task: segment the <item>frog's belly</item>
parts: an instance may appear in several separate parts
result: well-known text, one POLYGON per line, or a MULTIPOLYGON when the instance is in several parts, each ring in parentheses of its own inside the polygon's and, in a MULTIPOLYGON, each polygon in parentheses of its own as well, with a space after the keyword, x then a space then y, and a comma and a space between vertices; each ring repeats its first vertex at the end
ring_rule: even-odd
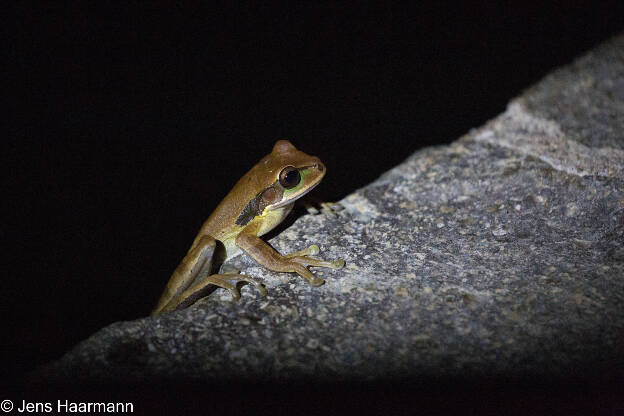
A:
POLYGON ((224 243, 225 248, 226 252, 226 259, 224 260, 228 260, 241 254, 242 250, 235 244, 233 238, 228 244, 224 243))

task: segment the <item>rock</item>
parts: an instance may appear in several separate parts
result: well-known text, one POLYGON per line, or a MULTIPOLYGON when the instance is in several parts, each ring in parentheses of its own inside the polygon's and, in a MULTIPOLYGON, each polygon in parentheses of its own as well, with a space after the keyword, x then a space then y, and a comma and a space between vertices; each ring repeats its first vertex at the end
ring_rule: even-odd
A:
POLYGON ((624 328, 624 36, 619 36, 552 74, 511 102, 504 113, 448 146, 424 148, 368 186, 341 200, 342 210, 333 214, 305 215, 270 242, 283 253, 318 243, 323 258, 344 258, 348 266, 337 271, 317 270, 327 284, 314 288, 295 275, 270 273, 245 256, 234 259, 235 265, 251 276, 262 276, 269 294, 262 299, 254 288, 244 287, 240 303, 234 303, 221 289, 187 309, 169 314, 116 323, 99 331, 42 371, 43 377, 70 380, 161 380, 179 377, 207 381, 239 380, 376 380, 406 378, 473 376, 555 376, 603 371, 623 362, 624 328))

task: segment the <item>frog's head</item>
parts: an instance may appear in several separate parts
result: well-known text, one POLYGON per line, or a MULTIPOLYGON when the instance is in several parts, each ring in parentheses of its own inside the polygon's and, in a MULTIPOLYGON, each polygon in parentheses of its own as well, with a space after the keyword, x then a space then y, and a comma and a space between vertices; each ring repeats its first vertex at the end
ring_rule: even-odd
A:
POLYGON ((266 156, 241 179, 240 183, 253 193, 249 202, 237 220, 237 224, 244 225, 252 218, 263 213, 292 203, 309 192, 320 183, 326 172, 326 168, 319 158, 307 154, 298 150, 287 140, 279 140, 275 144, 271 153, 266 156))
POLYGON ((320 183, 326 172, 326 168, 319 158, 308 155, 298 150, 288 140, 280 140, 274 145, 272 153, 265 158, 265 165, 274 165, 277 169, 272 166, 271 173, 273 173, 275 179, 272 185, 265 190, 263 197, 269 203, 266 208, 275 208, 286 205, 305 195, 320 183))

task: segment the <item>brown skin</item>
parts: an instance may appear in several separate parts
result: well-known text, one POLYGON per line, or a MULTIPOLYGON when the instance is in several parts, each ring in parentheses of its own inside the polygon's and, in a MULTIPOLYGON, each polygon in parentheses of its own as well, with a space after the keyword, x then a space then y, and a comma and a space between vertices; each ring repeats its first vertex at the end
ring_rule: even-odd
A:
POLYGON ((305 265, 322 267, 339 268, 344 266, 344 260, 326 261, 308 257, 319 253, 319 248, 315 245, 288 255, 282 255, 259 238, 283 221, 292 208, 294 201, 304 195, 318 184, 327 171, 321 161, 298 150, 286 140, 280 140, 274 145, 273 150, 240 179, 202 226, 189 251, 172 275, 166 288, 152 314, 157 314, 184 308, 196 301, 212 286, 222 287, 230 291, 235 301, 241 297, 237 285, 238 281, 254 284, 262 295, 266 294, 266 290, 259 280, 245 275, 233 274, 212 274, 214 256, 219 242, 225 247, 225 260, 233 257, 243 250, 260 264, 273 271, 298 273, 315 287, 325 282, 313 274, 305 265))

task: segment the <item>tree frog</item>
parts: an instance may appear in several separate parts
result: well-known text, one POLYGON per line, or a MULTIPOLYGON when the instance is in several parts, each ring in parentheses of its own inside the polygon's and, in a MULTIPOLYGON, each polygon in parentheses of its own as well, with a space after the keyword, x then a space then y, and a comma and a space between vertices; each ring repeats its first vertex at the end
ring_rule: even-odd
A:
POLYGON ((184 308, 189 306, 204 295, 210 285, 227 289, 235 300, 241 299, 238 284, 252 283, 263 296, 267 292, 260 281, 250 276, 239 274, 213 274, 214 270, 224 261, 244 252, 248 254, 257 262, 270 270, 281 272, 296 272, 314 286, 322 285, 324 280, 314 275, 305 265, 337 269, 344 266, 344 260, 325 261, 308 256, 319 254, 318 245, 313 245, 303 250, 284 255, 280 254, 260 238, 282 222, 291 210, 296 200, 306 194, 319 184, 326 172, 326 168, 318 158, 299 151, 288 140, 280 140, 275 143, 271 153, 263 158, 241 178, 204 223, 186 255, 173 273, 152 314, 159 314, 184 308))

